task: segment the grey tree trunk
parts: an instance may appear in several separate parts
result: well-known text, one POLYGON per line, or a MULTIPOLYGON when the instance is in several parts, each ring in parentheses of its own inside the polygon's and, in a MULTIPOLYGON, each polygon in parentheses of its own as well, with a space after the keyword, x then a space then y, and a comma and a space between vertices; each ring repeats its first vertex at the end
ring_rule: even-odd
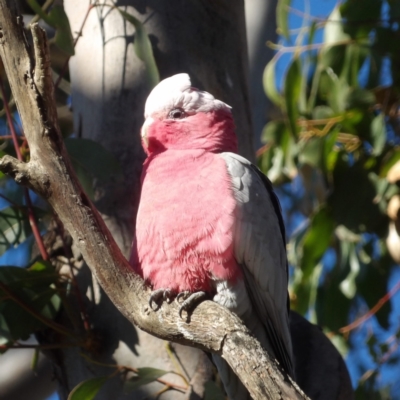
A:
POLYGON ((249 62, 249 67, 250 73, 249 77, 250 87, 250 97, 252 108, 252 113, 255 143, 257 148, 261 145, 260 139, 262 131, 266 123, 271 119, 271 115, 273 108, 271 101, 266 96, 262 83, 263 74, 265 67, 274 55, 274 51, 267 46, 267 40, 276 43, 278 39, 276 19, 276 12, 277 0, 245 0, 245 7, 249 62))
MULTIPOLYGON (((150 90, 146 83, 145 67, 135 54, 132 45, 135 39, 134 27, 122 18, 117 10, 110 8, 111 1, 99 1, 100 5, 91 10, 76 48, 76 55, 70 59, 70 70, 75 134, 98 141, 117 157, 123 168, 123 179, 96 188, 96 205, 125 255, 129 254, 139 193, 139 180, 144 154, 141 148, 139 132, 143 119, 144 102, 150 90)), ((251 120, 247 83, 247 53, 243 1, 238 0, 208 1, 130 1, 117 1, 116 6, 133 15, 143 22, 152 42, 161 79, 179 72, 189 72, 194 85, 205 89, 232 106, 236 124, 241 153, 250 159, 254 157, 251 120)), ((120 314, 92 277, 88 269, 83 268, 78 277, 82 293, 94 293, 87 305, 90 321, 102 339, 101 361, 136 367, 151 367, 176 371, 176 366, 166 350, 165 343, 135 328, 120 314)), ((88 363, 78 356, 78 350, 63 351, 61 356, 64 367, 61 378, 63 382, 63 398, 76 385, 83 380, 96 375, 106 375, 110 370, 88 363)), ((204 368, 204 358, 197 349, 173 345, 190 381, 195 374, 196 382, 209 380, 211 366, 204 368)), ((79 31, 90 1, 76 0, 65 0, 64 4, 73 32, 79 31)), ((124 398, 121 382, 115 379, 107 383, 98 399, 124 398)), ((171 390, 163 394, 160 399, 182 399, 190 395, 171 390)), ((143 394, 154 395, 162 386, 156 383, 140 388, 143 394)), ((166 375, 165 379, 181 385, 183 380, 173 375, 166 375)), ((201 395, 201 385, 193 391, 201 395)))

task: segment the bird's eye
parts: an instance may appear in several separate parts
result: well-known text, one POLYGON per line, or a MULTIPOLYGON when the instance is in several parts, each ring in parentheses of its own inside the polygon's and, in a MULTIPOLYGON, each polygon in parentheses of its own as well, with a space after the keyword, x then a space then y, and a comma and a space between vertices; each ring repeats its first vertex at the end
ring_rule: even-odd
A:
POLYGON ((186 115, 183 109, 179 108, 178 108, 171 110, 168 115, 168 118, 173 119, 181 119, 185 117, 186 115))

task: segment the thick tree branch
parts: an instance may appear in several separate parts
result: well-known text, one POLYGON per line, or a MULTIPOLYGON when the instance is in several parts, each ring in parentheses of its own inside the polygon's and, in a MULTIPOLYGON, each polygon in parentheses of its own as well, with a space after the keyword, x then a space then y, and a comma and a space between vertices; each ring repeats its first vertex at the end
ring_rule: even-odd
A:
POLYGON ((32 52, 24 34, 22 19, 17 13, 14 0, 0 0, 0 52, 17 105, 30 149, 31 159, 26 165, 8 156, 0 160, 0 170, 7 173, 17 181, 32 188, 50 203, 79 247, 89 267, 109 297, 125 317, 143 330, 163 339, 177 342, 220 354, 240 377, 254 399, 302 399, 307 398, 280 370, 276 363, 265 352, 237 317, 224 308, 212 302, 205 302, 199 305, 186 322, 178 316, 178 304, 165 304, 156 313, 149 307, 148 302, 150 291, 141 278, 134 274, 105 225, 101 217, 83 191, 68 160, 58 125, 49 62, 49 55, 44 32, 36 25, 31 28, 34 48, 32 52))

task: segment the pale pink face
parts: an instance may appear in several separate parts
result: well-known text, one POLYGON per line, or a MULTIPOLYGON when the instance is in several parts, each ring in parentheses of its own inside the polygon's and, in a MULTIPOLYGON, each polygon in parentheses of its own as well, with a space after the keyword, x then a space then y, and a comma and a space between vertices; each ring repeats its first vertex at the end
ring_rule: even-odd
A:
POLYGON ((191 87, 190 77, 186 74, 178 74, 164 80, 157 85, 150 94, 147 100, 145 110, 145 122, 141 131, 143 147, 148 155, 158 153, 170 149, 178 149, 183 150, 192 149, 216 152, 230 151, 237 152, 237 142, 232 115, 229 106, 215 98, 210 94, 191 87))

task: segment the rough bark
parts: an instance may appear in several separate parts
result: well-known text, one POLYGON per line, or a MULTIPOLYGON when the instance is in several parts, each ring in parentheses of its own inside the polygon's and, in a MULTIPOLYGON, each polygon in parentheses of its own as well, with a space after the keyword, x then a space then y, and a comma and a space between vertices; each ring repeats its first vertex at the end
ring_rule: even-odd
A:
POLYGON ((71 235, 94 275, 114 304, 127 319, 154 336, 220 354, 240 377, 254 399, 285 399, 306 398, 292 381, 282 373, 274 361, 266 354, 237 317, 213 302, 205 302, 199 305, 186 322, 178 317, 178 306, 175 302, 163 305, 156 313, 148 306, 149 289, 138 276, 134 274, 98 212, 84 193, 69 162, 58 127, 47 45, 44 32, 35 24, 32 28, 35 54, 31 54, 24 35, 21 18, 16 15, 15 4, 12 0, 0 0, 0 52, 30 148, 30 163, 23 163, 9 156, 3 157, 0 162, 0 170, 10 175, 19 183, 26 185, 34 190, 49 202, 71 235))

